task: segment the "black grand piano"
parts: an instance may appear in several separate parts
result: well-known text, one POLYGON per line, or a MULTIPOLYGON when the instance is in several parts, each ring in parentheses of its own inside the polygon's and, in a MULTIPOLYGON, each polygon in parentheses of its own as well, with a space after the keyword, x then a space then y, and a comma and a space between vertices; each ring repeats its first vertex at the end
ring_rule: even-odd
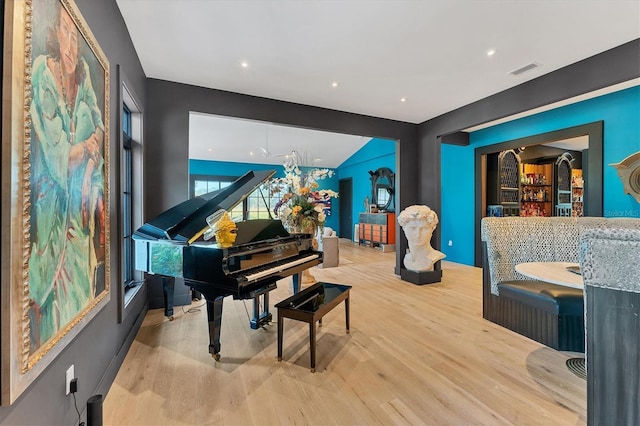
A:
POLYGON ((276 288, 276 281, 294 275, 294 292, 298 291, 302 271, 322 262, 322 253, 313 249, 312 234, 289 234, 280 220, 260 219, 237 222, 237 239, 231 247, 220 248, 212 237, 212 227, 225 211, 229 211, 275 174, 275 171, 250 171, 225 188, 186 201, 168 210, 146 223, 134 233, 135 247, 135 266, 137 270, 168 277, 183 278, 186 284, 203 295, 206 300, 210 338, 209 351, 216 360, 220 360, 220 335, 223 301, 226 296, 231 296, 235 299, 253 299, 253 317, 250 322, 251 328, 256 329, 270 322, 272 318, 269 308, 269 292, 276 288))

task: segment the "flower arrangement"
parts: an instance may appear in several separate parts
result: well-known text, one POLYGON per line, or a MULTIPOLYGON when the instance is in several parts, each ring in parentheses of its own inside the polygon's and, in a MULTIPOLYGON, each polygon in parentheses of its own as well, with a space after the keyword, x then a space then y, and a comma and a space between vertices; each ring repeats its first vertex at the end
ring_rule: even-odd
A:
POLYGON ((332 197, 338 197, 338 193, 331 190, 319 189, 318 181, 333 176, 334 172, 328 169, 308 169, 303 171, 294 160, 284 164, 285 177, 273 179, 271 183, 271 195, 282 193, 282 197, 274 207, 274 213, 291 232, 308 232, 315 233, 317 228, 323 228, 326 217, 324 210, 324 203, 332 197))

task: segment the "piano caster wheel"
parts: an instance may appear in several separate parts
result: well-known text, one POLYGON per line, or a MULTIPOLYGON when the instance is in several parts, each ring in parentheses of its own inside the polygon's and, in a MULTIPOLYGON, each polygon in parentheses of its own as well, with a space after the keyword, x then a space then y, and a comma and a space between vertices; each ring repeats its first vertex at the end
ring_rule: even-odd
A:
POLYGON ((173 321, 174 320, 174 316, 173 315, 168 317, 169 321, 173 321))
POLYGON ((277 359, 279 363, 280 362, 282 361, 282 357, 278 357, 277 359))
POLYGON ((311 368, 311 373, 315 373, 315 368, 311 368))
POLYGON ((216 361, 220 361, 221 357, 219 353, 215 353, 217 354, 212 354, 212 356, 215 360, 216 361))

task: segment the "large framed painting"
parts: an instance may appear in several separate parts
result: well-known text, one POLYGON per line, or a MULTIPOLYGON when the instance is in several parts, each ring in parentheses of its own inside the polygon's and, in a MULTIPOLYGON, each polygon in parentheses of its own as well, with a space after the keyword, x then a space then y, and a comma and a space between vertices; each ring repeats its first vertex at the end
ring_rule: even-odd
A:
POLYGON ((105 305, 110 298, 109 243, 109 64, 73 0, 10 0, 5 2, 2 127, 2 266, 0 294, 1 367, 0 374, 2 405, 11 404, 38 376, 105 305))

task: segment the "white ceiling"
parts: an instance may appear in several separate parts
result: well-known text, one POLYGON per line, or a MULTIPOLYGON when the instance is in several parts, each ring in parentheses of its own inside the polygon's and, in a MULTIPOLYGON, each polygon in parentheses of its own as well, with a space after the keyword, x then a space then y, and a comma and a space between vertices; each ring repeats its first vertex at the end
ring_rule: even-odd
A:
MULTIPOLYGON (((117 0, 145 73, 149 77, 413 123, 419 123, 640 37, 640 0, 261 0, 117 0), (539 67, 515 76, 509 72, 534 62, 539 67), (497 52, 490 58, 485 52, 493 48, 497 52)), ((236 145, 237 150, 249 151, 256 143, 252 141, 244 146, 236 145)), ((311 150, 301 142, 294 147, 302 152, 311 150)), ((275 140, 269 139, 269 151, 276 152, 275 140)), ((207 137, 205 143, 228 143, 207 137)))
POLYGON ((189 119, 189 159, 196 159, 281 165, 292 155, 297 155, 299 164, 324 168, 336 168, 368 142, 371 138, 278 125, 264 122, 229 118, 191 112, 189 119))

